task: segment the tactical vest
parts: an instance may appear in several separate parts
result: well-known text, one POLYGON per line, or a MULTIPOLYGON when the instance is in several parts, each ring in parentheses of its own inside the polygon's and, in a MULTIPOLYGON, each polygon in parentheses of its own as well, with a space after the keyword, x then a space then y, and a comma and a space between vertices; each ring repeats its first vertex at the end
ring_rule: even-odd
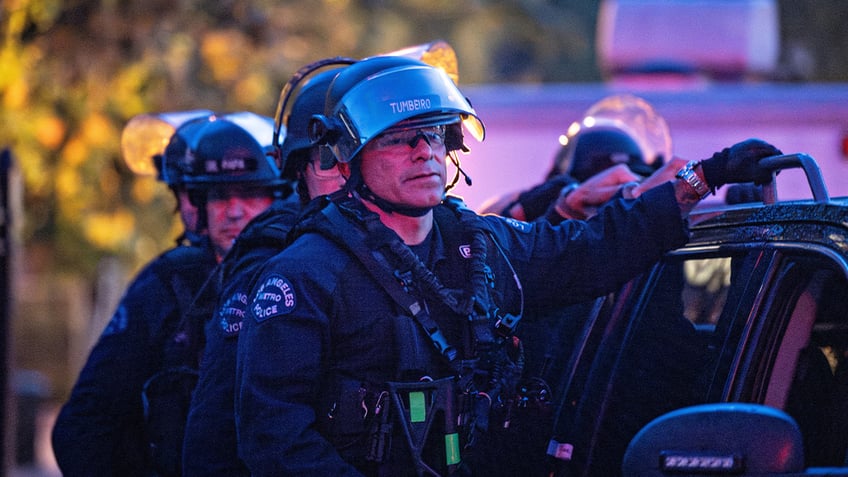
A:
MULTIPOLYGON (((380 466, 402 447, 419 475, 453 474, 459 470, 463 452, 473 446, 477 433, 488 429, 490 412, 494 407, 511 405, 523 365, 522 346, 512 334, 521 317, 502 312, 490 297, 495 278, 488 262, 501 258, 511 268, 506 256, 485 223, 458 199, 449 197, 434 212, 438 226, 470 231, 471 239, 467 289, 448 289, 396 235, 381 223, 378 215, 365 209, 358 200, 338 196, 318 214, 298 226, 290 236, 292 240, 306 233, 318 233, 352 253, 403 313, 414 318, 412 327, 408 319, 393 320, 399 351, 395 381, 380 384, 374 389, 364 389, 362 383, 339 377, 329 388, 332 395, 330 409, 366 409, 369 444, 367 460, 380 466), (467 317, 468 337, 461 343, 448 342, 423 301, 439 300, 459 316, 467 317), (410 370, 420 370, 427 362, 415 350, 429 350, 438 354, 454 373, 450 378, 411 380, 410 370), (443 462, 434 463, 428 449, 435 442, 434 429, 444 434, 444 443, 436 443, 443 451, 443 462), (392 442, 392 435, 404 437, 392 442)), ((345 446, 333 441, 337 448, 345 446)))
POLYGON ((168 359, 174 338, 180 329, 182 317, 186 316, 195 296, 216 263, 211 248, 207 246, 178 246, 162 256, 154 271, 161 282, 167 284, 176 302, 174 314, 166 317, 151 334, 154 344, 153 349, 162 351, 163 355, 151 359, 163 359, 161 370, 146 381, 142 390, 142 403, 144 407, 145 428, 152 464, 160 476, 180 475, 181 454, 175 450, 178 444, 174 440, 181 442, 182 426, 173 417, 187 410, 188 402, 186 395, 196 382, 196 371, 172 365, 168 359))
POLYGON ((205 344, 204 325, 210 319, 214 319, 223 285, 240 271, 253 250, 266 247, 268 256, 285 248, 287 235, 291 225, 289 220, 281 220, 281 214, 296 214, 290 203, 276 202, 273 206, 253 219, 240 235, 220 264, 214 268, 189 267, 171 276, 172 286, 179 297, 181 319, 175 329, 171 331, 164 346, 162 369, 146 382, 144 395, 145 419, 147 424, 151 450, 157 470, 162 477, 181 475, 183 438, 193 391, 198 381, 200 360, 205 344), (178 284, 191 278, 195 286, 189 289, 178 284), (199 277, 207 277, 201 287, 195 285, 199 277))

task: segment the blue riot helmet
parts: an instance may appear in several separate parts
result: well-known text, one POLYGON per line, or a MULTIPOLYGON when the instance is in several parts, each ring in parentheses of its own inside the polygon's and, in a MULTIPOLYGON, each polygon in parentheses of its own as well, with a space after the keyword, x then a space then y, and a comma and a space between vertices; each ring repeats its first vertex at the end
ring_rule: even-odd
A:
POLYGON ((305 157, 301 157, 297 154, 311 149, 314 145, 309 136, 309 123, 313 115, 323 113, 326 94, 330 84, 338 72, 337 70, 330 70, 318 74, 311 78, 302 86, 300 91, 295 98, 291 111, 286 122, 286 136, 281 146, 281 160, 285 163, 284 176, 294 179, 298 170, 302 170, 305 157))
POLYGON ((568 142, 561 148, 555 160, 558 169, 581 183, 590 177, 617 164, 626 164, 634 173, 644 176, 650 175, 655 169, 646 162, 641 149, 634 139, 625 131, 620 128, 612 126, 596 126, 589 128, 582 128, 575 134, 567 138, 568 142))
POLYGON ((346 59, 344 63, 334 62, 335 68, 315 73, 310 77, 300 80, 305 82, 295 95, 287 97, 286 100, 293 97, 293 104, 286 115, 284 103, 278 106, 283 109, 278 113, 278 117, 286 116, 284 120, 278 119, 278 125, 284 121, 285 138, 279 148, 278 155, 283 167, 283 177, 295 183, 296 190, 301 201, 306 204, 312 197, 304 175, 315 154, 315 148, 320 156, 320 163, 315 166, 323 170, 332 169, 335 164, 335 158, 327 146, 314 144, 309 136, 309 122, 314 114, 323 114, 327 90, 332 81, 339 72, 339 66, 350 64, 346 59))
POLYGON ((273 119, 248 112, 243 112, 219 116, 214 116, 195 133, 189 144, 190 153, 193 157, 191 171, 184 177, 187 187, 196 189, 214 185, 239 184, 253 185, 263 187, 275 187, 283 185, 285 182, 273 157, 271 143, 274 125, 273 119))
POLYGON ((641 98, 626 93, 606 97, 592 105, 581 120, 571 124, 566 133, 560 137, 561 148, 554 160, 554 166, 549 176, 566 174, 581 182, 598 173, 617 164, 625 164, 636 174, 648 176, 661 167, 670 156, 672 147, 669 129, 665 121, 648 102, 641 98))
POLYGON ((174 188, 184 186, 186 175, 191 173, 194 156, 189 149, 189 145, 196 135, 209 121, 211 115, 190 120, 178 128, 171 137, 163 153, 154 159, 160 180, 174 188))
POLYGON ((198 221, 201 227, 207 226, 206 206, 209 190, 216 187, 245 187, 267 189, 269 195, 281 197, 291 192, 282 176, 273 156, 273 149, 271 145, 273 130, 273 119, 248 112, 242 112, 219 116, 212 116, 203 126, 198 129, 189 142, 190 170, 183 178, 189 192, 191 201, 198 209, 199 216, 198 221))
POLYGON ((201 240, 199 232, 203 228, 198 226, 198 214, 195 206, 190 203, 183 179, 189 168, 188 161, 192 158, 188 151, 188 143, 192 135, 213 113, 207 110, 191 110, 186 111, 159 113, 146 113, 135 116, 128 121, 121 133, 121 147, 124 159, 128 167, 135 173, 141 175, 155 175, 157 179, 165 183, 173 193, 177 204, 176 209, 184 226, 184 234, 177 238, 177 243, 183 243, 185 238, 192 243, 197 243, 201 240))
MULTIPOLYGON (((282 110, 278 114, 284 119, 278 119, 278 124, 274 127, 285 129, 285 138, 280 145, 279 159, 283 165, 283 177, 292 180, 296 180, 299 172, 305 168, 309 160, 308 152, 317 145, 309 137, 309 124, 313 115, 323 114, 327 92, 332 81, 339 72, 339 68, 355 62, 355 60, 341 59, 335 59, 330 62, 315 63, 314 69, 331 66, 333 68, 319 72, 309 71, 304 74, 314 73, 310 77, 292 78, 293 81, 304 82, 296 94, 290 97, 294 98, 290 111, 286 112, 286 103, 279 106, 282 110)), ((321 165, 329 169, 335 163, 331 153, 328 148, 322 147, 322 156, 321 165)))
POLYGON ((482 141, 485 134, 484 127, 471 105, 444 71, 417 60, 400 56, 378 56, 365 59, 342 70, 333 81, 328 92, 324 114, 314 116, 310 123, 310 136, 313 141, 329 145, 338 162, 351 162, 368 142, 398 123, 404 122, 404 127, 423 127, 441 125, 447 125, 446 145, 449 151, 465 149, 459 122, 465 123, 466 128, 477 140, 482 141))

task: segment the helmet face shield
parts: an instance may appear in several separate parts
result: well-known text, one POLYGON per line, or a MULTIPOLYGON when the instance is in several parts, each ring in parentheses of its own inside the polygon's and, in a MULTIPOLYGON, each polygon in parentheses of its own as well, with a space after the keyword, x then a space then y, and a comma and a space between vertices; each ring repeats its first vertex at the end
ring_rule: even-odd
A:
POLYGON ((170 178, 166 176, 162 162, 162 157, 173 136, 187 123, 210 116, 214 112, 207 110, 184 111, 159 113, 146 113, 135 116, 128 121, 121 133, 121 148, 123 157, 128 167, 135 173, 141 175, 153 175, 170 185, 178 185, 170 180, 174 179, 172 173, 170 178))
POLYGON ((333 118, 338 120, 341 129, 339 137, 331 146, 336 158, 341 162, 348 162, 359 153, 364 145, 386 130, 399 123, 406 121, 418 127, 457 123, 461 118, 469 131, 478 141, 482 141, 485 133, 484 126, 469 103, 449 77, 442 70, 424 65, 413 65, 381 71, 356 84, 341 99, 332 112, 333 118))
POLYGON ((672 147, 670 133, 665 121, 648 102, 638 97, 627 94, 607 96, 591 106, 581 120, 572 123, 559 140, 562 147, 554 160, 554 166, 550 174, 569 174, 580 182, 616 164, 625 164, 636 174, 647 177, 660 168, 671 155, 672 147))

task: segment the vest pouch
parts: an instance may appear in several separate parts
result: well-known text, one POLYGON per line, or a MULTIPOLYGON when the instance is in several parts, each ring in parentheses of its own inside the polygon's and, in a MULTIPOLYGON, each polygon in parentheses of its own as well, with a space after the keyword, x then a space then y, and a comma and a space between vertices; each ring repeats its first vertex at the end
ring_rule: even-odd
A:
POLYGON ((376 404, 379 391, 369 390, 368 385, 356 380, 339 378, 321 395, 324 396, 316 418, 319 431, 343 456, 347 455, 356 456, 356 460, 364 459, 367 450, 368 444, 368 434, 374 417, 376 404))

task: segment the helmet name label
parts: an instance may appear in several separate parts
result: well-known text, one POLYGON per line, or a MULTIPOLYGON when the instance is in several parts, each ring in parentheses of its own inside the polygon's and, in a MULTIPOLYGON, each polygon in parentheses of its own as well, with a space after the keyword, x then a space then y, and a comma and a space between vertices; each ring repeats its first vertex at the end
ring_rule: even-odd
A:
POLYGON ((432 108, 432 102, 430 98, 417 98, 415 99, 410 99, 402 101, 390 102, 389 104, 394 114, 424 110, 428 110, 432 108))
POLYGON ((224 158, 226 159, 214 160, 206 160, 204 163, 204 173, 223 173, 253 171, 257 169, 258 165, 256 160, 249 158, 224 158))
POLYGON ((245 161, 242 159, 225 159, 221 161, 221 168, 224 170, 244 170, 246 167, 245 161))

